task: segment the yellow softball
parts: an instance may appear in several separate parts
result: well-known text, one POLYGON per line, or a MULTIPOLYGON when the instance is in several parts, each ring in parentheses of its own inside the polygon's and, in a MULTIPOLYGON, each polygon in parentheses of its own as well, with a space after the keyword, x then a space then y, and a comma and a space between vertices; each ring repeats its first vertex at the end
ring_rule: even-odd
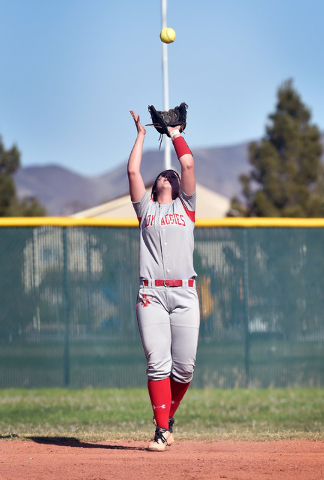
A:
POLYGON ((176 37, 176 33, 174 29, 170 28, 163 28, 160 34, 160 38, 162 42, 168 44, 174 42, 174 41, 176 37))

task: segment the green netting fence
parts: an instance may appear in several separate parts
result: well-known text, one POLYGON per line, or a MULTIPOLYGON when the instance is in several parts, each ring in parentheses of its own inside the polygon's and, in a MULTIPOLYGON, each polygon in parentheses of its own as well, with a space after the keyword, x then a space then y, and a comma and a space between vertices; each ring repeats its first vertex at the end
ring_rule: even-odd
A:
MULTIPOLYGON (((89 387, 146 387, 146 363, 138 331, 135 310, 135 302, 138 285, 138 230, 132 223, 86 222, 80 225, 69 220, 51 225, 50 219, 37 221, 16 221, 0 223, 0 388, 23 387, 29 388, 52 387, 84 388, 89 387)), ((192 386, 197 388, 284 387, 324 387, 324 222, 299 221, 256 221, 226 219, 222 221, 202 222, 196 227, 194 263, 198 274, 197 285, 201 306, 201 326, 196 368, 192 386)))

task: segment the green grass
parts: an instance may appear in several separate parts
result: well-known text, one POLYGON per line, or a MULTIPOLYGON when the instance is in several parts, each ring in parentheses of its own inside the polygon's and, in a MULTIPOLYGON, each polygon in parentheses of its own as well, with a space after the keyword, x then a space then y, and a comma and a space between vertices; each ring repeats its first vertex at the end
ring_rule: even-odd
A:
MULTIPOLYGON (((54 389, 0 389, 0 438, 57 437, 71 437, 81 440, 95 441, 120 438, 147 439, 153 428, 151 407, 146 389, 94 389, 76 390, 54 389)), ((259 390, 243 389, 225 390, 207 389, 201 390, 190 388, 177 413, 175 432, 178 439, 203 439, 270 440, 288 438, 301 438, 324 439, 324 389, 277 389, 259 390)))

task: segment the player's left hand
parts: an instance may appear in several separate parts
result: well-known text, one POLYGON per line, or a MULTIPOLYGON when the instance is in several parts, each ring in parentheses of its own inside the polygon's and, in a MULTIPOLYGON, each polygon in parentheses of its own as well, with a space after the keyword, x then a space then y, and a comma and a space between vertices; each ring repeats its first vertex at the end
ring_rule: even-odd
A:
POLYGON ((180 126, 176 126, 178 127, 167 127, 169 134, 169 136, 171 136, 171 132, 173 131, 177 131, 180 135, 180 126))

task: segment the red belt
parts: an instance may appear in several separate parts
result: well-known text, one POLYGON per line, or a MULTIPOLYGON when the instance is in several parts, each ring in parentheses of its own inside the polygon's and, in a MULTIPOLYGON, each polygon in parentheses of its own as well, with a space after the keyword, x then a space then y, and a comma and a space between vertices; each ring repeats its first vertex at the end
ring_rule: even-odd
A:
MULTIPOLYGON (((181 280, 171 280, 166 279, 168 280, 155 280, 153 281, 155 286, 160 286, 175 287, 179 287, 183 286, 183 281, 181 280)), ((194 285, 194 281, 193 279, 189 279, 188 281, 188 285, 189 287, 193 287, 194 285)), ((143 285, 145 286, 149 286, 149 281, 147 280, 143 280, 143 285)))

